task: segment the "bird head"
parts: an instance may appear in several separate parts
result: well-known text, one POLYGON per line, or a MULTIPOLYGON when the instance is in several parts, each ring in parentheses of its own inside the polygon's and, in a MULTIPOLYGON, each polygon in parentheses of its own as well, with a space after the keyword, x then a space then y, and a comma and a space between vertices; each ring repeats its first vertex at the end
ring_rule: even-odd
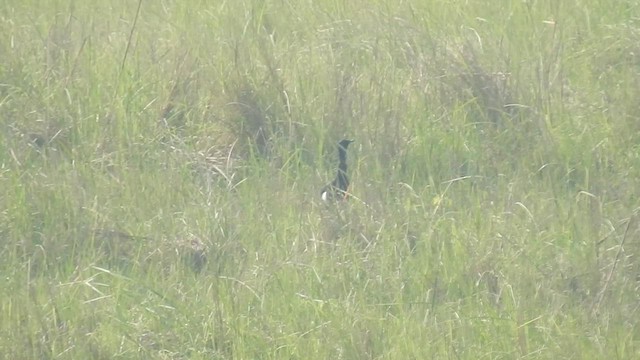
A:
POLYGON ((348 139, 344 139, 339 142, 339 147, 340 147, 346 150, 351 143, 355 141, 354 140, 348 139))

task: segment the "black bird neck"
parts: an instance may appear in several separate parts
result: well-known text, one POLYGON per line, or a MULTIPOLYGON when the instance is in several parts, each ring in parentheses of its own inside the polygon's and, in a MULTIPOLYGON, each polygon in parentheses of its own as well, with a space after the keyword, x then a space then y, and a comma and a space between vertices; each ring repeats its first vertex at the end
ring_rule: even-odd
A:
POLYGON ((346 171, 347 164, 346 163, 346 150, 344 147, 340 146, 339 147, 339 168, 342 170, 346 171))
POLYGON ((347 164, 345 163, 340 163, 338 171, 338 176, 345 176, 347 171, 347 164))
POLYGON ((324 201, 330 198, 339 199, 346 199, 349 185, 349 180, 347 174, 347 166, 346 153, 348 145, 353 141, 344 139, 338 145, 338 152, 339 164, 336 178, 321 190, 321 196, 324 201))

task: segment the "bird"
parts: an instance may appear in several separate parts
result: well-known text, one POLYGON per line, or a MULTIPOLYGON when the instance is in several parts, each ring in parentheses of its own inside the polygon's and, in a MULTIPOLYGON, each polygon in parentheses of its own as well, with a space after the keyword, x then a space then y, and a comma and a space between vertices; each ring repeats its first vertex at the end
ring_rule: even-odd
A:
POLYGON ((346 199, 348 195, 347 191, 349 186, 349 181, 347 173, 346 151, 348 147, 355 140, 343 139, 338 144, 338 153, 339 163, 336 178, 330 183, 325 186, 321 189, 321 198, 323 201, 334 200, 341 200, 346 199))

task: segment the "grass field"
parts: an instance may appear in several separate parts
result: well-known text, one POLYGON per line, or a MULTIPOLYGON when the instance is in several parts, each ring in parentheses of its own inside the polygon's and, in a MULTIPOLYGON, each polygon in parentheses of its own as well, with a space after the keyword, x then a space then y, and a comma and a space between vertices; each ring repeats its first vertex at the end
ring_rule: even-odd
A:
POLYGON ((635 1, 572 0, 560 1, 275 1, 9 1, 0 6, 0 359, 640 359, 640 100, 640 5, 635 1), (334 176, 337 140, 355 138, 349 154, 352 199, 342 203, 322 203, 318 190, 334 176))

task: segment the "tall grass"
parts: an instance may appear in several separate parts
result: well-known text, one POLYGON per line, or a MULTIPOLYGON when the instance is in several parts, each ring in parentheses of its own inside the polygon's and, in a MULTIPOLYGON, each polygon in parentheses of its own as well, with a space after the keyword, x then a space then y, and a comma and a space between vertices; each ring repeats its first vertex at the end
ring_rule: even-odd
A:
POLYGON ((368 359, 377 358, 638 358, 638 216, 639 136, 638 6, 628 2, 580 1, 448 2, 335 1, 283 2, 265 0, 206 3, 164 1, 135 3, 118 1, 64 2, 7 1, 0 6, 0 193, 0 315, 0 356, 7 359, 56 358, 240 358, 368 359), (337 140, 356 138, 349 157, 353 196, 349 202, 328 205, 319 201, 318 190, 333 175, 337 140))

